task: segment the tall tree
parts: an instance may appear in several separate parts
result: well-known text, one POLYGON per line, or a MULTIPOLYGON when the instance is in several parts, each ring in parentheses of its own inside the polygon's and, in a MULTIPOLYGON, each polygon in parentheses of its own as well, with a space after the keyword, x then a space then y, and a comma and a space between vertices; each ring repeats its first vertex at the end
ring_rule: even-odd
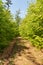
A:
POLYGON ((21 19, 20 14, 20 10, 16 11, 15 19, 18 26, 19 26, 21 19))
POLYGON ((20 33, 22 36, 23 37, 27 37, 29 40, 30 38, 30 40, 34 46, 41 48, 43 48, 43 0, 37 0, 36 3, 30 5, 30 7, 28 7, 27 12, 27 14, 22 23, 20 26, 20 33))
POLYGON ((12 4, 11 0, 5 0, 7 1, 6 4, 9 10, 10 5, 12 5, 12 4))
POLYGON ((13 22, 14 20, 12 18, 12 14, 8 11, 10 10, 8 10, 3 6, 3 2, 1 0, 0 2, 0 50, 3 49, 8 45, 9 45, 9 42, 15 37, 18 35, 17 26, 15 22, 13 22), (16 34, 17 32, 17 35, 16 34))

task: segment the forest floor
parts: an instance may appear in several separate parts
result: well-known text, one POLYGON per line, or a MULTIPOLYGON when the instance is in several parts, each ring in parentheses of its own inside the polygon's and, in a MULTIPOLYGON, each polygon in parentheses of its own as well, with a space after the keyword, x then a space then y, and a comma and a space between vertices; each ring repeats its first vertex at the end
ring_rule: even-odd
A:
POLYGON ((15 41, 15 39, 11 42, 9 47, 5 49, 2 55, 0 55, 0 65, 43 65, 43 49, 42 51, 38 49, 37 49, 31 45, 32 44, 28 41, 30 40, 25 40, 20 37, 18 37, 18 39, 17 37, 15 41))

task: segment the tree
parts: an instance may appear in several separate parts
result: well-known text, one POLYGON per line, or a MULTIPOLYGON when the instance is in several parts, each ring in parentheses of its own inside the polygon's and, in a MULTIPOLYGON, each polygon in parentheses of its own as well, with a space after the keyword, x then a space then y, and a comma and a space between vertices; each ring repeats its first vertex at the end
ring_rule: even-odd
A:
POLYGON ((0 3, 0 50, 1 50, 8 46, 10 41, 17 36, 18 31, 17 30, 17 26, 13 19, 11 12, 6 9, 3 5, 4 4, 1 0, 0 3))
POLYGON ((19 26, 21 20, 20 15, 20 10, 16 11, 15 19, 18 26, 19 26))
POLYGON ((37 0, 37 2, 33 4, 30 5, 30 7, 28 7, 27 11, 27 15, 26 16, 23 20, 23 21, 20 26, 19 31, 20 29, 20 35, 23 37, 27 37, 29 40, 30 38, 30 40, 34 46, 41 48, 43 48, 43 0, 37 0))
POLYGON ((17 25, 18 37, 19 35, 19 27, 21 20, 20 14, 20 10, 16 11, 15 20, 17 25))
POLYGON ((8 10, 11 4, 12 6, 12 4, 11 0, 5 0, 7 1, 6 4, 8 6, 8 10))

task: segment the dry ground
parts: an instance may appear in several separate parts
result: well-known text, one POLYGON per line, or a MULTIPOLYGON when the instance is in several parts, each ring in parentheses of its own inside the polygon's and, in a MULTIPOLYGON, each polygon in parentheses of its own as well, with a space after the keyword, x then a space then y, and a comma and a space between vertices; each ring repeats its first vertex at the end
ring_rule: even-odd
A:
POLYGON ((35 47, 32 46, 30 42, 27 40, 22 39, 21 37, 18 37, 16 40, 17 41, 13 40, 13 42, 12 41, 10 46, 11 46, 4 50, 4 53, 2 54, 2 56, 0 57, 1 58, 0 60, 0 65, 43 65, 43 48, 42 51, 37 49, 35 47), (15 43, 15 42, 17 42, 15 43), (1 57, 2 57, 2 58, 1 57))

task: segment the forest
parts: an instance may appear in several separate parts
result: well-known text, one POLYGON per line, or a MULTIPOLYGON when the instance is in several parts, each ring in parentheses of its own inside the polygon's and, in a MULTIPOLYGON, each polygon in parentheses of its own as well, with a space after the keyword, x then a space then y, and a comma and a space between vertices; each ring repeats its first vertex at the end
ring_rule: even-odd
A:
POLYGON ((19 16, 20 12, 21 11, 17 11, 15 17, 14 19, 14 17, 10 10, 10 5, 14 4, 12 2, 12 0, 6 0, 6 2, 4 2, 1 0, 0 1, 0 65, 43 65, 43 0, 36 0, 36 2, 35 3, 31 3, 29 6, 29 8, 28 6, 26 12, 27 10, 27 12, 24 18, 22 18, 19 16), (22 58, 21 54, 22 55, 24 54, 27 58, 26 52, 27 54, 26 50, 27 48, 27 50, 30 55, 28 56, 29 58, 29 60, 25 60, 25 59, 23 55, 23 59, 22 58), (21 57, 21 60, 19 57, 19 56, 16 55, 18 54, 20 54, 21 57), (22 60, 24 59, 24 61, 19 61, 22 60), (26 43, 27 45, 25 48, 26 43), (13 53, 12 54, 12 55, 9 54, 13 53), (18 58, 14 57, 17 56, 17 57, 18 58), (36 57, 36 61, 35 58, 34 57, 36 57), (11 58, 10 60, 8 59, 11 58), (11 46, 11 50, 10 48, 11 46), (30 51, 29 49, 30 47, 30 51), (7 50, 8 48, 8 52, 7 50), (7 57, 6 55, 7 53, 7 57), (15 62, 14 60, 15 58, 15 62), (16 61, 17 59, 17 63, 16 61))

